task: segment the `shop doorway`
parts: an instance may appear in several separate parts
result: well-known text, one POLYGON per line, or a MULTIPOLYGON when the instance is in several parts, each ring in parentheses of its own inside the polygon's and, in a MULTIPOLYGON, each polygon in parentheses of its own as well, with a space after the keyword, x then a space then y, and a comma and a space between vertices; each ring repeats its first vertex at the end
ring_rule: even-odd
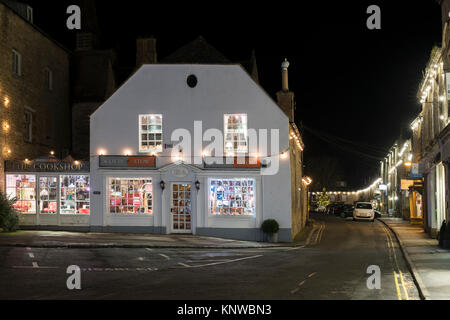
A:
POLYGON ((192 206, 191 197, 191 183, 172 183, 171 186, 170 213, 171 211, 171 231, 174 233, 191 233, 192 227, 191 210, 192 206))
POLYGON ((40 214, 50 214, 55 215, 57 211, 57 188, 58 190, 57 177, 55 176, 39 176, 39 192, 38 205, 40 214))

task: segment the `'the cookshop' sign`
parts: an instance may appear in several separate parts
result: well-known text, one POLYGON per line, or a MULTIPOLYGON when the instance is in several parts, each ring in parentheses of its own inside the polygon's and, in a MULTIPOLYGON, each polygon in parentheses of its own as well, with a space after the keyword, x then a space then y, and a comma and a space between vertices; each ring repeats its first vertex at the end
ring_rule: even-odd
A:
POLYGON ((5 160, 5 171, 8 172, 81 172, 85 173, 89 172, 89 162, 85 161, 71 161, 73 162, 65 161, 15 161, 5 160))
POLYGON ((155 168, 155 156, 99 156, 99 167, 118 168, 155 168))

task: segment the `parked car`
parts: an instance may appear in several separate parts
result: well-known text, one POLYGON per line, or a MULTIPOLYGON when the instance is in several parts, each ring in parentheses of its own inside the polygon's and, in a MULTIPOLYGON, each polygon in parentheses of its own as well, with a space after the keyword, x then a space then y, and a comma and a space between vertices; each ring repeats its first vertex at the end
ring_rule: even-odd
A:
POLYGON ((354 221, 359 220, 368 220, 373 222, 375 218, 375 212, 373 208, 372 203, 368 202, 357 202, 353 211, 353 219, 354 221))
POLYGON ((326 213, 330 215, 336 214, 335 213, 336 211, 340 205, 341 204, 337 204, 333 203, 334 204, 330 204, 327 206, 327 210, 326 213))
POLYGON ((353 217, 354 206, 350 204, 346 204, 342 206, 339 211, 341 212, 339 213, 342 218, 353 217))

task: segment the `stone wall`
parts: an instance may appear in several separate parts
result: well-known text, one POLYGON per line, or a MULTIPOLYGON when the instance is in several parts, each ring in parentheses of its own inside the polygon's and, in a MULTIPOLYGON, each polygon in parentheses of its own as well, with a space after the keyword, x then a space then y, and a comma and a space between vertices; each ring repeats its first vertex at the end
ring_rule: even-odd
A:
MULTIPOLYGON (((5 159, 21 160, 27 158, 32 159, 54 150, 56 156, 63 156, 70 148, 70 116, 69 93, 70 89, 69 76, 69 65, 70 53, 47 36, 26 20, 19 16, 0 2, 0 116, 1 120, 0 145, 1 149, 0 160, 2 167, 5 159), (32 112, 32 142, 25 141, 25 110, 32 112), (21 54, 21 76, 14 74, 12 68, 12 50, 15 50, 21 54), (53 86, 51 90, 47 88, 45 78, 45 68, 52 70, 53 80, 53 86)), ((3 169, 0 170, 1 187, 3 187, 3 169)))

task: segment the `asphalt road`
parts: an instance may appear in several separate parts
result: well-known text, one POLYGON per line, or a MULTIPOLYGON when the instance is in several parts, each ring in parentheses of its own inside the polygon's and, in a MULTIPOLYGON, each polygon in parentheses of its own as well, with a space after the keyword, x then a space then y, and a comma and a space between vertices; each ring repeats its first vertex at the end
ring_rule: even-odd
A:
POLYGON ((356 222, 336 217, 316 215, 316 228, 310 235, 309 242, 305 247, 289 248, 235 249, 175 249, 119 248, 91 249, 0 247, 0 299, 226 299, 336 299, 377 300, 418 299, 418 293, 394 237, 381 222, 356 222), (81 290, 68 290, 65 283, 70 275, 65 272, 69 265, 78 265, 81 270, 81 290), (367 284, 368 277, 367 268, 373 264, 380 268, 380 289, 368 289, 367 284))

